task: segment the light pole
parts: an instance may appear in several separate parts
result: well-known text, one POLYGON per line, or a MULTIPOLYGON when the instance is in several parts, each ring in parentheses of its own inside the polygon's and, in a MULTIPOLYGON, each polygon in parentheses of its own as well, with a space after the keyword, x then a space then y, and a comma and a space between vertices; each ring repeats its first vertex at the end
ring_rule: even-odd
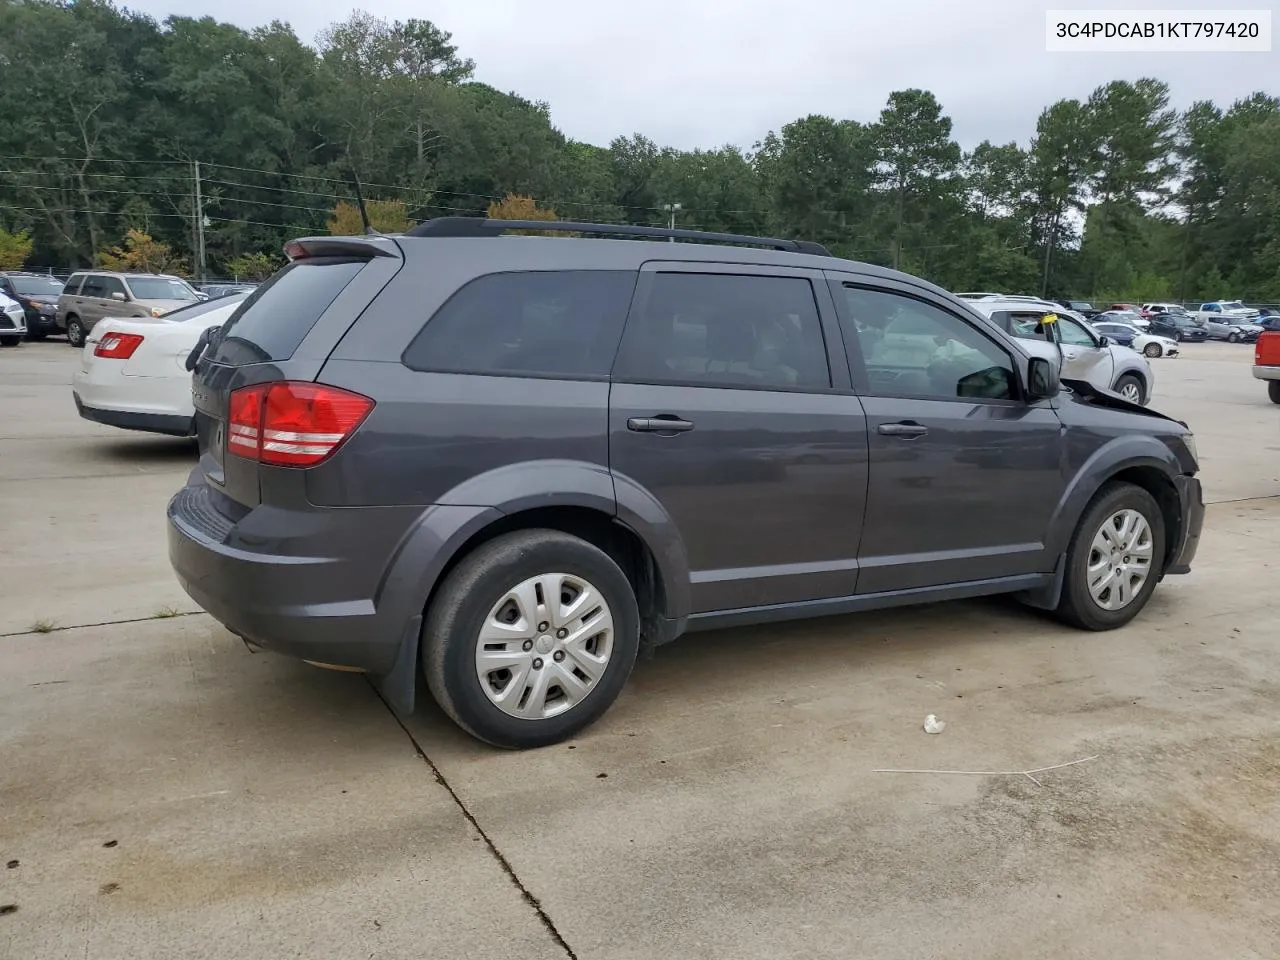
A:
MULTIPOLYGON (((661 208, 669 214, 669 228, 675 230, 676 215, 682 208, 680 203, 664 203, 661 208)), ((669 237, 669 242, 674 242, 675 237, 669 237)))

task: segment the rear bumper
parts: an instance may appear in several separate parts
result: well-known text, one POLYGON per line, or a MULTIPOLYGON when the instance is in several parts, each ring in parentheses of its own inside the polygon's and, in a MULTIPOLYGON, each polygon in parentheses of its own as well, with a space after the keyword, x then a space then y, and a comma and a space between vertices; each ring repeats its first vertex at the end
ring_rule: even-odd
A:
POLYGON ((1270 365, 1254 365, 1252 369, 1252 374, 1254 378, 1262 380, 1280 380, 1280 366, 1270 365))
POLYGON ((98 423, 123 429, 155 433, 179 437, 190 437, 194 435, 193 418, 174 415, 112 410, 88 406, 83 402, 78 394, 73 394, 78 413, 82 418, 98 423))
MULTIPOLYGON (((174 496, 167 508, 169 557, 178 581, 191 598, 233 633, 265 649, 323 664, 356 668, 379 676, 391 673, 403 645, 410 644, 416 652, 418 624, 427 596, 417 578, 400 575, 396 563, 423 507, 384 507, 290 510, 265 505, 246 510, 229 502, 200 478, 174 496)), ((472 516, 475 507, 432 508, 472 516)))
POLYGON ((1174 481, 1178 493, 1183 521, 1181 528, 1180 541, 1173 552, 1171 562, 1164 572, 1168 574, 1184 574, 1189 572, 1198 548, 1204 520, 1205 510, 1200 481, 1197 477, 1179 476, 1174 481))

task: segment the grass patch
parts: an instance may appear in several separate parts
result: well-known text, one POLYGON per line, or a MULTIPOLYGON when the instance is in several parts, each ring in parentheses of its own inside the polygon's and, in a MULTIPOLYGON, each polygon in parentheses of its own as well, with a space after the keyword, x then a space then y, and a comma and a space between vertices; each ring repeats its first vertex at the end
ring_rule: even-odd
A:
POLYGON ((159 609, 151 615, 153 619, 164 619, 176 617, 180 615, 180 611, 172 606, 166 606, 159 609))
POLYGON ((41 619, 34 622, 31 626, 31 631, 38 633, 48 633, 53 631, 56 627, 56 621, 49 619, 41 619))

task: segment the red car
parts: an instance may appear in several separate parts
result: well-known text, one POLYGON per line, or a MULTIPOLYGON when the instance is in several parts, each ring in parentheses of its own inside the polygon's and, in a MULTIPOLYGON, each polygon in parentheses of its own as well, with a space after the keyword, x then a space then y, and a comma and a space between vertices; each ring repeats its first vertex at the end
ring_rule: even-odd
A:
POLYGON ((1256 342, 1253 376, 1258 379, 1267 381, 1269 398, 1274 403, 1280 404, 1280 332, 1267 331, 1263 333, 1256 342))
POLYGON ((1107 309, 1112 310, 1130 311, 1138 314, 1143 318, 1149 320, 1151 317, 1150 312, 1138 304, 1126 303, 1114 303, 1107 309))

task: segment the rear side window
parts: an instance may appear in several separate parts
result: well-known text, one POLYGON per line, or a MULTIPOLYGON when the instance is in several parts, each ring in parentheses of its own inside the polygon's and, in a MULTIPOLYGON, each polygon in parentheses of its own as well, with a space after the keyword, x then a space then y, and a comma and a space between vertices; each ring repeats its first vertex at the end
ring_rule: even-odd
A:
POLYGON ((648 383, 682 383, 711 386, 768 389, 823 389, 831 386, 825 343, 810 281, 804 278, 671 272, 655 274, 647 303, 629 321, 614 376, 620 379, 648 383))
POLYGON ((240 305, 223 328, 212 357, 215 362, 232 365, 288 360, 324 312, 366 264, 365 260, 317 258, 298 261, 287 266, 259 288, 240 305))
POLYGON ((597 378, 608 377, 637 277, 633 271, 540 271, 491 274, 474 280, 455 293, 424 326, 405 351, 402 362, 413 370, 488 375, 517 375, 568 378, 597 378))

